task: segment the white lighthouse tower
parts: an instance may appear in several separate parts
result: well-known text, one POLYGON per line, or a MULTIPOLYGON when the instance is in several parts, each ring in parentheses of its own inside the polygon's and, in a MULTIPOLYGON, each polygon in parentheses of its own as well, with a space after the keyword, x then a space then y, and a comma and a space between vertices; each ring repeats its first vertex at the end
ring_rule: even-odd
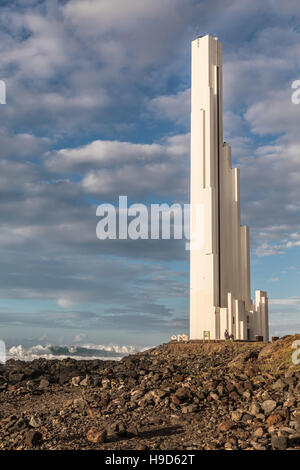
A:
POLYGON ((255 304, 251 300, 250 277, 249 227, 240 225, 240 178, 239 169, 231 167, 231 147, 223 141, 222 78, 222 45, 217 39, 208 35, 192 41, 191 125, 191 222, 192 232, 201 230, 201 237, 198 232, 198 243, 191 243, 190 252, 190 339, 224 339, 225 330, 236 339, 245 340, 254 340, 257 335, 267 341, 269 336, 268 325, 268 301, 266 291, 256 291, 255 304))

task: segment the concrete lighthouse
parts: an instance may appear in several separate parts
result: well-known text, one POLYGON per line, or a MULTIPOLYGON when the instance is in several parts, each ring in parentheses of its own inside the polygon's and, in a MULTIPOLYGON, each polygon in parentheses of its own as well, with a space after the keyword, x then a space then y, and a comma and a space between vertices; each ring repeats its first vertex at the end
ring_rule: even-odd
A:
POLYGON ((190 250, 190 339, 224 339, 227 333, 240 340, 254 340, 256 336, 261 336, 266 342, 269 336, 268 325, 268 301, 266 291, 256 291, 255 303, 251 300, 250 278, 249 227, 240 225, 240 178, 239 169, 232 167, 230 146, 223 142, 222 77, 222 46, 218 39, 208 35, 192 41, 191 125, 191 224, 192 232, 197 232, 198 243, 191 243, 190 250))

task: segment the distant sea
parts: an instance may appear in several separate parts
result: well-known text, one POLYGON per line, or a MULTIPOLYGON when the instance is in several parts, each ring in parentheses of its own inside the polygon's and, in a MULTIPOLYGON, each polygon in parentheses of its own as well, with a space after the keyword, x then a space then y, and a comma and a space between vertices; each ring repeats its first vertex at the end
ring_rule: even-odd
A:
POLYGON ((138 348, 132 345, 127 346, 111 345, 98 345, 94 344, 72 345, 56 345, 48 344, 44 346, 39 344, 31 347, 26 347, 19 345, 10 347, 6 352, 6 360, 11 359, 16 359, 25 361, 29 361, 40 358, 53 359, 59 359, 61 360, 70 357, 79 360, 92 360, 96 359, 109 360, 119 360, 123 357, 149 348, 138 348))

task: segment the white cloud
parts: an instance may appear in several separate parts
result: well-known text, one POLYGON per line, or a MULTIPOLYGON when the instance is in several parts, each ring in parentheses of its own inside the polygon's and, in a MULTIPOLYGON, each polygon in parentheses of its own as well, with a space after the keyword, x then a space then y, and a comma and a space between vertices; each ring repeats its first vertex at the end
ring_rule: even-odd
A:
POLYGON ((58 68, 64 68, 66 64, 66 60, 71 49, 71 45, 67 42, 67 35, 62 23, 49 13, 43 14, 38 9, 36 11, 28 9, 22 13, 12 9, 6 11, 3 18, 10 29, 13 35, 8 43, 3 46, 2 56, 3 64, 18 64, 18 68, 17 75, 26 78, 36 78, 45 79, 54 76, 58 68))
POLYGON ((169 196, 176 195, 182 197, 187 193, 189 160, 189 134, 184 134, 166 138, 158 143, 148 144, 136 144, 128 142, 108 141, 95 141, 82 147, 71 149, 63 149, 47 155, 47 167, 56 172, 71 172, 83 174, 81 185, 84 191, 101 195, 110 195, 115 197, 121 194, 132 196, 151 194, 164 194, 169 196))
POLYGON ((61 298, 57 300, 58 305, 64 308, 69 308, 73 306, 74 305, 74 301, 72 299, 68 298, 61 298))
POLYGON ((300 107, 291 102, 292 90, 289 83, 287 84, 283 90, 277 90, 269 93, 269 96, 262 100, 250 106, 245 114, 245 118, 250 124, 252 132, 260 135, 273 134, 273 135, 285 132, 298 135, 300 114, 300 107))
POLYGON ((128 142, 110 141, 103 141, 97 140, 78 148, 63 149, 49 154, 46 163, 49 169, 53 171, 76 171, 83 166, 91 166, 101 167, 119 164, 133 163, 131 164, 144 163, 159 159, 165 152, 165 148, 159 144, 136 144, 128 142))
POLYGON ((0 137, 1 143, 0 160, 5 160, 31 158, 38 156, 42 153, 44 153, 46 149, 48 149, 51 144, 51 140, 48 138, 39 138, 33 135, 25 133, 16 134, 14 135, 0 129, 0 137))
POLYGON ((73 340, 75 342, 81 342, 87 335, 85 333, 81 333, 77 335, 76 335, 73 340))
POLYGON ((290 306, 295 306, 300 308, 300 297, 290 297, 292 298, 274 299, 269 299, 270 306, 271 305, 276 305, 285 306, 283 305, 290 306))
POLYGON ((181 0, 164 0, 148 2, 142 2, 138 0, 128 0, 124 2, 120 0, 104 0, 100 2, 96 0, 71 0, 62 9, 64 17, 67 23, 73 25, 82 36, 93 40, 93 49, 98 52, 107 63, 112 63, 119 68, 131 66, 135 70, 152 64, 157 61, 161 62, 168 52, 174 54, 176 47, 176 32, 182 33, 182 27, 192 14, 190 2, 183 4, 181 0))
POLYGON ((80 27, 84 28, 87 33, 91 32, 90 28, 94 28, 97 32, 105 32, 109 30, 115 30, 119 32, 127 32, 131 31, 133 26, 140 21, 157 20, 157 16, 170 12, 178 7, 180 0, 163 0, 151 2, 142 2, 138 0, 127 0, 125 4, 122 0, 115 0, 112 2, 109 0, 103 0, 100 2, 97 0, 71 0, 64 6, 63 11, 66 18, 69 18, 80 27))
POLYGON ((257 256, 262 256, 260 257, 274 255, 283 254, 284 251, 283 250, 280 246, 271 246, 266 242, 262 242, 256 249, 255 251, 257 256))
POLYGON ((170 95, 164 95, 156 97, 149 101, 147 107, 150 112, 154 114, 157 119, 169 119, 189 127, 190 100, 190 89, 183 90, 185 91, 180 91, 176 94, 170 95))

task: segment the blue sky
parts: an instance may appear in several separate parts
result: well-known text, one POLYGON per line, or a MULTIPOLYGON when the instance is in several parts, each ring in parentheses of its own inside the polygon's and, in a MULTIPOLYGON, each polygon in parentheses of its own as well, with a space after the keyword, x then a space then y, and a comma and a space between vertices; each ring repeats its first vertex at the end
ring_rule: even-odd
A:
POLYGON ((188 255, 181 241, 101 241, 96 238, 96 205, 105 202, 117 203, 119 195, 126 194, 131 202, 189 202, 189 130, 190 42, 199 34, 216 34, 223 44, 224 62, 224 117, 225 139, 232 147, 234 165, 241 167, 242 220, 251 226, 252 289, 267 289, 270 299, 271 334, 299 333, 300 291, 300 143, 299 128, 300 106, 291 103, 292 81, 300 79, 300 16, 298 0, 213 0, 209 2, 200 0, 77 0, 59 1, 15 0, 1 3, 0 56, 0 77, 7 85, 7 105, 0 105, 0 260, 0 337, 9 344, 46 342, 71 343, 79 336, 83 342, 150 345, 168 341, 170 334, 188 331, 189 292, 188 255))

